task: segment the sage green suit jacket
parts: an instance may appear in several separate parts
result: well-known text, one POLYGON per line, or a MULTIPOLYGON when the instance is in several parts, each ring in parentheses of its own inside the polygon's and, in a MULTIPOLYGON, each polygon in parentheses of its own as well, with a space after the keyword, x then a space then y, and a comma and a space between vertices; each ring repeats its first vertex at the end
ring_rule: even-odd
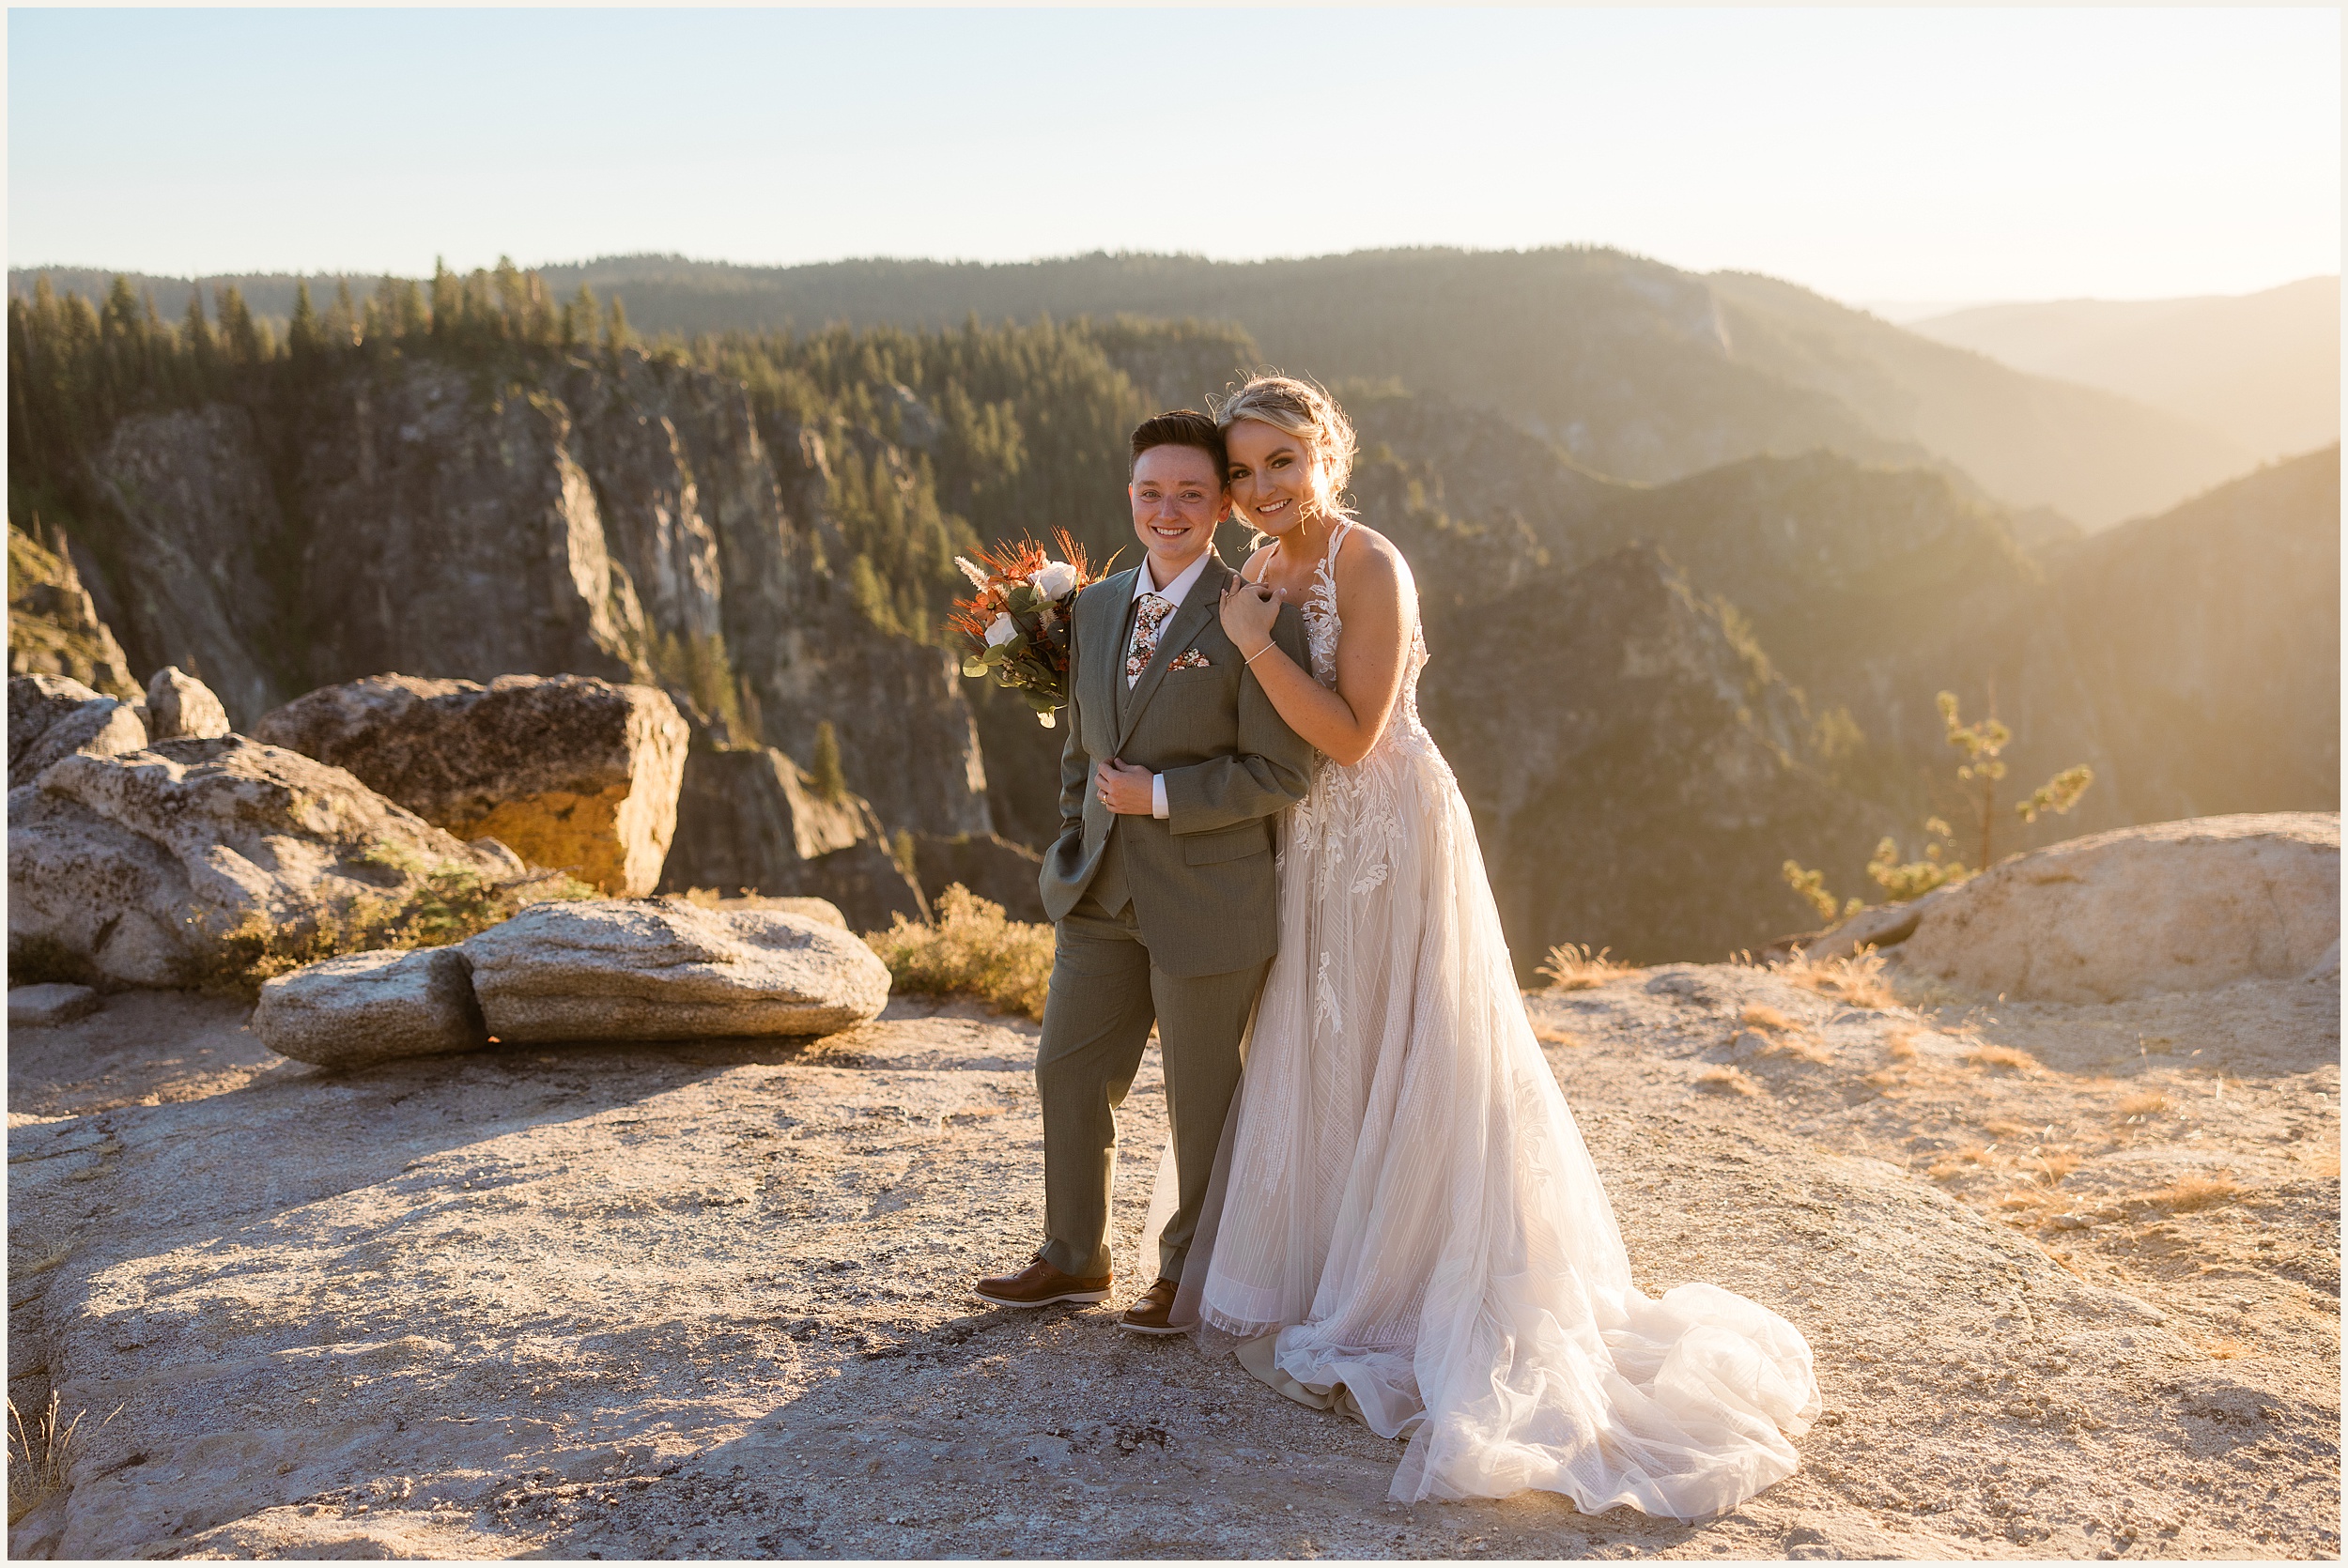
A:
MULTIPOLYGON (((1163 630, 1151 661, 1129 692, 1124 669, 1136 567, 1107 577, 1078 595, 1071 618, 1072 692, 1061 770, 1060 833, 1045 857, 1040 882, 1046 911, 1055 921, 1064 918, 1089 888, 1113 833, 1138 924, 1154 965, 1176 976, 1236 971, 1268 960, 1278 946, 1273 817, 1306 794, 1319 755, 1283 721, 1220 624, 1217 601, 1232 571, 1213 558, 1163 630), (1093 785, 1095 764, 1113 758, 1163 776, 1169 815, 1165 819, 1110 813, 1093 785), (1191 649, 1205 658, 1207 667, 1172 670, 1168 666, 1191 649)), ((1308 659, 1304 623, 1294 607, 1281 607, 1274 637, 1300 665, 1308 659)))

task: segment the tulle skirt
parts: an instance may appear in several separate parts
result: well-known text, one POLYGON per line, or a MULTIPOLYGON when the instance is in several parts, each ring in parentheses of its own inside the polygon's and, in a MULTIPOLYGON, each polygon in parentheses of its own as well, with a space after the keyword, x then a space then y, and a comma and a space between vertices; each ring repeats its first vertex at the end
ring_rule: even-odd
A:
POLYGON ((1525 1015, 1468 812, 1448 767, 1413 716, 1354 766, 1330 765, 1281 827, 1281 942, 1251 1029, 1244 1080, 1177 1307, 1290 1398, 1353 1413, 1379 1434, 1410 1439, 1389 1496, 1402 1502, 1553 1489, 1590 1513, 1627 1503, 1650 1514, 1693 1520, 1727 1511, 1797 1468, 1792 1443, 1819 1408, 1810 1350, 1779 1314, 1712 1284, 1686 1284, 1654 1299, 1636 1288, 1604 1189, 1525 1015))

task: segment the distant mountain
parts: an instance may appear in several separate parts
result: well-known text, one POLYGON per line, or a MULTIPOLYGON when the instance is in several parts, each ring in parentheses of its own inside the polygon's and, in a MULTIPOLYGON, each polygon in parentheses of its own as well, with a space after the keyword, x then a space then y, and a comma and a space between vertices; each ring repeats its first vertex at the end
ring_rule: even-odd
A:
POLYGON ((2020 370, 2119 392, 2221 433, 2262 460, 2304 453, 2340 438, 2340 277, 2309 278, 2253 295, 2143 301, 2076 300, 1985 305, 1910 322, 1908 331, 1975 351, 2020 370))
MULTIPOLYGON (((1951 466, 2011 506, 2049 506, 2092 529, 2160 509, 2249 466, 2254 458, 2232 440, 2138 402, 2029 375, 1905 331, 1796 286, 1747 274, 1695 275, 1609 249, 1556 248, 1517 253, 1400 250, 1259 263, 1219 263, 1194 256, 1103 255, 1007 265, 872 260, 765 269, 666 257, 625 257, 540 269, 551 289, 621 294, 638 331, 688 335, 785 326, 958 326, 965 320, 1135 316, 1235 324, 1267 361, 1332 381, 1385 383, 1491 409, 1599 473, 1660 483, 1746 457, 1829 450, 1864 462, 1951 466)), ((290 308, 291 278, 234 279, 261 315, 290 308)), ((185 305, 186 281, 133 279, 169 317, 185 305)), ((111 280, 101 274, 52 270, 55 286, 95 295, 111 280)), ((1194 397, 1221 387, 1242 365, 1204 366, 1194 397)), ((32 274, 18 270, 10 287, 25 292, 32 274)))

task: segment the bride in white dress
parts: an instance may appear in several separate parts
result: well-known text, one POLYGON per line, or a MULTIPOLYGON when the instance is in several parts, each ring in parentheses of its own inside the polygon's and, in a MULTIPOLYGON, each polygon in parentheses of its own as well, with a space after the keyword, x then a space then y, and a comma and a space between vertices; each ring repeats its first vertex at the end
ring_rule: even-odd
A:
POLYGON ((1242 1363, 1290 1398, 1353 1414, 1381 1435, 1410 1438, 1389 1495, 1403 1501, 1556 1490, 1593 1514, 1621 1504, 1688 1520, 1722 1514, 1798 1467, 1792 1443, 1819 1407, 1807 1343, 1777 1314, 1714 1285, 1689 1283, 1653 1299, 1637 1289, 1602 1184, 1527 1021, 1467 807, 1415 705, 1416 680, 1427 658, 1410 568, 1391 544, 1336 507, 1355 450, 1350 423, 1325 392, 1286 377, 1256 377, 1218 411, 1229 443, 1236 515, 1269 538, 1222 604, 1224 623, 1284 718, 1328 758, 1310 793, 1282 823, 1280 946, 1261 996, 1211 1205, 1175 1312, 1239 1343, 1242 1363), (1311 670, 1297 668, 1269 635, 1280 596, 1300 603, 1310 636, 1311 670))

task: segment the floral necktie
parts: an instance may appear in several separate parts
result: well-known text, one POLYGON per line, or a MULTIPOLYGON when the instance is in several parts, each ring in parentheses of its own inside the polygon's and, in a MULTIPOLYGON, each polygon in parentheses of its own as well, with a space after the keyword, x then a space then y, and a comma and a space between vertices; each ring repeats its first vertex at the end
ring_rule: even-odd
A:
POLYGON ((1135 684, 1148 666, 1154 652, 1163 624, 1174 607, 1170 601, 1154 592, 1145 592, 1139 600, 1135 614, 1132 641, 1126 667, 1129 686, 1135 684))

